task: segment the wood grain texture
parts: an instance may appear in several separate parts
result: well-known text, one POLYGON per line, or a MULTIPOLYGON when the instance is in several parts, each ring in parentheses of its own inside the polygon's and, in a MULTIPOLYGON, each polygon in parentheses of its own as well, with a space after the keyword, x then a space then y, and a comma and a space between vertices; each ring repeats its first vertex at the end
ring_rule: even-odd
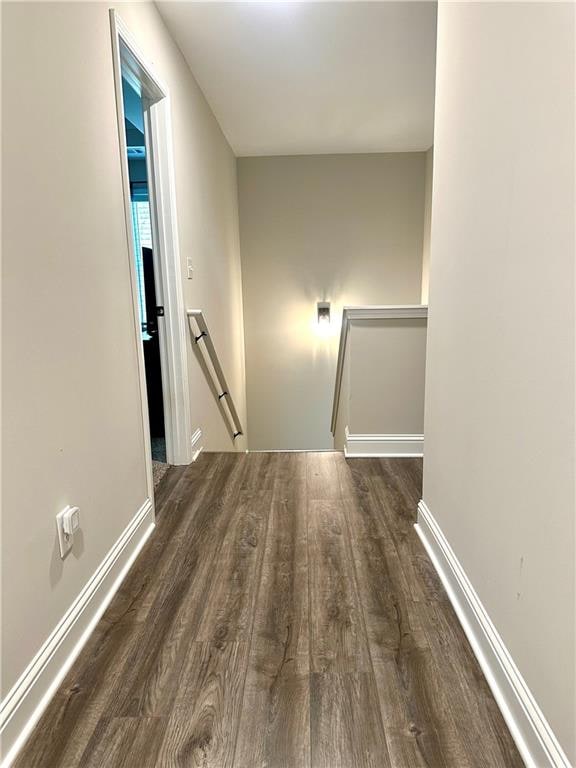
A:
POLYGON ((79 767, 84 768, 100 768, 104 766, 112 765, 116 768, 153 768, 158 764, 159 748, 166 726, 165 721, 159 718, 110 718, 102 717, 99 722, 80 760, 79 767))
POLYGON ((308 520, 311 624, 310 628, 311 672, 344 672, 367 671, 370 666, 367 641, 356 583, 353 573, 353 566, 342 502, 313 500, 308 503, 308 520))
POLYGON ((252 454, 202 454, 192 466, 168 472, 157 491, 157 528, 14 764, 18 768, 373 768, 520 768, 523 764, 459 623, 413 527, 421 491, 422 463, 419 459, 346 459, 338 453, 260 453, 252 454))
POLYGON ((164 768, 229 768, 233 765, 235 740, 238 727, 246 662, 247 645, 239 643, 207 642, 195 642, 189 647, 186 664, 182 670, 181 680, 159 753, 158 764, 164 768))
POLYGON ((254 623, 235 765, 244 768, 261 768, 276 766, 309 768, 310 762, 309 714, 309 624, 305 462, 305 455, 287 454, 275 483, 266 547, 254 623))
POLYGON ((391 765, 373 678, 370 673, 335 673, 311 674, 311 727, 312 765, 319 768, 387 768, 391 765))
POLYGON ((249 640, 261 565, 264 550, 267 525, 272 499, 272 491, 242 491, 238 492, 238 499, 233 517, 229 520, 227 529, 222 536, 222 545, 211 563, 210 577, 203 594, 204 609, 195 633, 196 639, 221 643, 244 640, 249 640))

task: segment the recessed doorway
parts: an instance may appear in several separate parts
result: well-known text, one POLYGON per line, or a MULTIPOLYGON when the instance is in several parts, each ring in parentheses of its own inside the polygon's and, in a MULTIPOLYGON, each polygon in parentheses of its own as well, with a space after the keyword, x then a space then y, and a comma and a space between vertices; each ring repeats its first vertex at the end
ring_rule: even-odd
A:
POLYGON ((112 9, 111 19, 122 174, 125 194, 125 211, 129 249, 135 336, 140 374, 142 409, 149 492, 153 496, 153 478, 159 467, 152 461, 164 464, 188 464, 192 457, 188 373, 186 320, 177 232, 173 162, 171 142, 170 103, 168 91, 150 67, 117 14, 112 9))

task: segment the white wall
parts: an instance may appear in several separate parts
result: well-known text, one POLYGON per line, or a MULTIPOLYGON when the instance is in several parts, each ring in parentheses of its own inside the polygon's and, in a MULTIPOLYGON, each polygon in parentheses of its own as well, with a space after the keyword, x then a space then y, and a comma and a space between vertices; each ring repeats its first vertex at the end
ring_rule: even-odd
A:
POLYGON ((343 304, 388 304, 419 303, 421 292, 422 253, 424 206, 425 153, 244 158, 238 159, 240 216, 250 438, 249 449, 331 449, 330 419, 341 312, 343 304), (315 334, 316 301, 332 301, 332 334, 326 338, 315 334))
MULTIPOLYGON (((122 190, 108 8, 106 3, 3 4, 3 353, 2 685, 7 692, 48 636, 146 498, 144 451, 122 190), (68 502, 81 507, 82 533, 71 555, 62 563, 56 542, 55 515, 68 502)), ((153 4, 137 4, 121 8, 121 15, 171 91, 173 114, 180 241, 183 258, 192 254, 196 269, 194 281, 186 284, 187 303, 205 309, 240 411, 245 416, 240 274, 235 159, 175 45, 171 42, 153 4)), ((232 449, 221 418, 194 360, 190 358, 193 418, 204 430, 206 448, 232 449)))
POLYGON ((92 6, 9 5, 3 6, 3 344, 2 690, 8 691, 147 496, 135 340, 131 302, 107 14, 92 6), (54 515, 69 502, 81 506, 82 538, 64 564, 59 557, 54 515), (38 114, 46 116, 38 132, 38 114))
POLYGON ((539 704, 572 763, 576 762, 574 664, 575 645, 574 342, 575 318, 574 263, 574 7, 567 3, 441 3, 439 7, 429 323, 425 423, 424 500, 440 525, 539 704))

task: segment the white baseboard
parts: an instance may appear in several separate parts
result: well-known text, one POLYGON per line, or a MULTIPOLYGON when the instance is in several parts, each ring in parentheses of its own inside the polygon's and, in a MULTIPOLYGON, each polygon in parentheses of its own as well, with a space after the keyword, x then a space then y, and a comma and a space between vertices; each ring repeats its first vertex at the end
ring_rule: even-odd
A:
POLYGON ((7 768, 12 763, 95 627, 155 526, 152 500, 147 499, 130 522, 91 578, 1 704, 0 710, 1 768, 7 768))
POLYGON ((344 453, 347 458, 360 457, 423 457, 424 443, 424 435, 398 434, 351 434, 346 426, 345 431, 344 453))
POLYGON ((202 436, 202 430, 198 427, 193 434, 191 438, 192 453, 192 457, 191 461, 195 462, 203 449, 203 447, 200 443, 202 436))
POLYGON ((422 500, 418 507, 418 521, 415 528, 435 567, 493 693, 527 768, 571 768, 570 763, 520 673, 451 547, 427 506, 422 500))

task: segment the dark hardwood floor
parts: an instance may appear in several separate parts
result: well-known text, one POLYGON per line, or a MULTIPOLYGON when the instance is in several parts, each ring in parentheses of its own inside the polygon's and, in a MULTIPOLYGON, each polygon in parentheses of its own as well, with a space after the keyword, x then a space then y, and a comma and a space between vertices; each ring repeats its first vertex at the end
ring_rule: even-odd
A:
POLYGON ((413 527, 422 484, 420 459, 345 459, 338 453, 202 454, 197 462, 184 470, 171 469, 157 490, 157 528, 16 762, 17 768, 369 768, 521 768, 522 762, 465 637, 413 527))

